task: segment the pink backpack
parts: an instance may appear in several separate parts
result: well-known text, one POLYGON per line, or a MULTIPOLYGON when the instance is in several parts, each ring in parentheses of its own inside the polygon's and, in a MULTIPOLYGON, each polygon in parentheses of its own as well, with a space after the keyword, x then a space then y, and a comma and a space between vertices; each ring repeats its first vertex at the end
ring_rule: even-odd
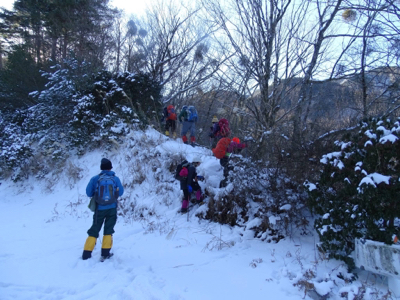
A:
POLYGON ((182 167, 181 171, 180 171, 179 175, 184 178, 188 176, 188 169, 186 167, 182 167))

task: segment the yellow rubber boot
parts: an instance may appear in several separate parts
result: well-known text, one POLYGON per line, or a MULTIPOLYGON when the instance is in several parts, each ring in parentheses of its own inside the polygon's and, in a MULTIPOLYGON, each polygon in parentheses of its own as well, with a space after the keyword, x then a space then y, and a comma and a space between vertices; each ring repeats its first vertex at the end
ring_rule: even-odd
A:
POLYGON ((166 131, 165 134, 167 136, 169 136, 169 131, 166 131))
POLYGON ((86 241, 84 246, 84 250, 82 255, 82 259, 85 260, 92 257, 91 256, 91 255, 96 243, 96 239, 97 240, 95 237, 89 236, 86 241))
POLYGON ((111 256, 110 253, 110 251, 112 247, 113 242, 112 237, 112 235, 104 235, 102 244, 101 255, 103 258, 107 258, 111 256))

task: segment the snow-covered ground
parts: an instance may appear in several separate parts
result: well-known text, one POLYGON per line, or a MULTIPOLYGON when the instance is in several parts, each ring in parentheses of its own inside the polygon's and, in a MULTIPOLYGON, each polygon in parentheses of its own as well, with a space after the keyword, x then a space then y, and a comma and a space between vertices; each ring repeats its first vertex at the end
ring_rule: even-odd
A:
POLYGON ((179 214, 181 194, 178 184, 164 164, 154 165, 154 158, 149 158, 150 153, 160 153, 160 160, 178 155, 189 160, 195 155, 199 155, 204 159, 197 172, 207 178, 203 184, 216 191, 223 172, 209 149, 198 147, 194 148, 158 135, 157 131, 149 130, 144 133, 133 132, 124 145, 112 152, 92 152, 80 158, 71 158, 69 165, 66 169, 43 180, 30 179, 19 183, 3 181, 0 186, 0 300, 39 299, 168 299, 203 299, 213 300, 232 299, 317 299, 317 292, 321 295, 329 294, 329 299, 354 299, 356 294, 363 295, 363 299, 381 299, 388 293, 386 278, 367 273, 361 273, 357 281, 351 281, 342 262, 324 260, 316 250, 316 237, 293 234, 276 244, 254 239, 252 231, 242 227, 231 227, 197 219, 195 213, 207 209, 206 205, 195 207, 186 215, 179 214), (105 156, 113 162, 114 170, 125 186, 125 194, 121 199, 126 205, 119 208, 125 212, 117 221, 112 251, 115 255, 109 260, 100 263, 101 235, 93 253, 93 258, 86 261, 80 260, 88 230, 92 222, 92 214, 87 207, 89 200, 84 191, 90 178, 99 173, 100 159, 105 156), (135 208, 134 212, 128 209, 127 202, 135 208), (71 178, 80 177, 76 182, 71 178))

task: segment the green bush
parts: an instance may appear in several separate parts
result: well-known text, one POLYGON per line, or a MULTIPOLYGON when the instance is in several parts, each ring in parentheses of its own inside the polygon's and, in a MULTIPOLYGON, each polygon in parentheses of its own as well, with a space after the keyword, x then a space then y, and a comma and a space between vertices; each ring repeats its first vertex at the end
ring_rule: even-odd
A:
POLYGON ((323 165, 320 178, 315 184, 308 182, 304 185, 308 186, 309 198, 309 205, 318 216, 315 221, 315 227, 320 237, 319 249, 330 257, 343 260, 352 268, 354 264, 351 254, 354 249, 354 238, 364 238, 384 242, 388 244, 392 243, 392 235, 399 232, 400 201, 397 199, 400 191, 399 173, 400 169, 400 126, 398 121, 371 119, 360 124, 358 133, 344 136, 341 141, 335 142, 338 151, 324 155, 321 161, 323 165))

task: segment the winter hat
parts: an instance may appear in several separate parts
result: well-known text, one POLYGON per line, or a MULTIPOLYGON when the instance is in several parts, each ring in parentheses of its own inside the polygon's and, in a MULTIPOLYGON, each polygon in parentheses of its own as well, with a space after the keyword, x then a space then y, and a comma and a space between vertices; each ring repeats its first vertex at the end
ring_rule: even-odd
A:
POLYGON ((112 165, 111 161, 105 158, 104 157, 101 161, 100 169, 103 170, 110 170, 112 169, 112 165))
POLYGON ((194 156, 192 160, 193 163, 201 163, 201 158, 198 156, 194 156))
POLYGON ((217 123, 219 121, 217 117, 215 115, 212 120, 212 123, 217 123))
POLYGON ((240 143, 240 139, 236 137, 235 137, 231 140, 234 142, 238 144, 240 143))

